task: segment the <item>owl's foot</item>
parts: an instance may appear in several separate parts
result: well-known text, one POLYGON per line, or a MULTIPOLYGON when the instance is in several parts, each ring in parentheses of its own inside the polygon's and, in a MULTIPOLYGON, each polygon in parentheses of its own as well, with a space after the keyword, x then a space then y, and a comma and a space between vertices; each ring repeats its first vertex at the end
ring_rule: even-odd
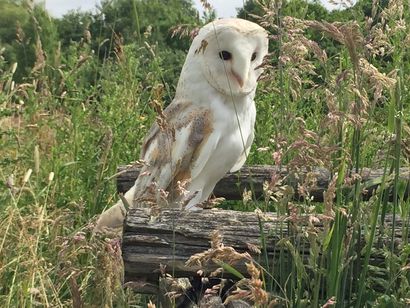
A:
POLYGON ((122 237, 123 225, 124 220, 126 215, 126 210, 122 202, 119 202, 113 206, 102 213, 98 219, 95 227, 93 231, 94 234, 101 234, 106 235, 110 237, 122 237))

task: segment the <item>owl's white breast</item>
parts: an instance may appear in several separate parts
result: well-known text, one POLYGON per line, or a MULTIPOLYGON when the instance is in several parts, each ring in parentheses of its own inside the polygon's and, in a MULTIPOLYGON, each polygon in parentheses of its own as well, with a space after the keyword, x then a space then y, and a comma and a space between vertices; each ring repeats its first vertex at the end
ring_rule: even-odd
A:
POLYGON ((178 100, 191 102, 196 105, 210 110, 212 115, 212 132, 208 138, 207 145, 208 149, 200 149, 206 153, 206 158, 201 157, 201 162, 197 166, 193 165, 191 171, 191 181, 187 188, 191 192, 197 192, 196 196, 188 203, 187 208, 190 209, 197 204, 206 200, 212 192, 217 182, 236 164, 247 146, 248 148, 253 137, 256 112, 254 101, 255 90, 243 96, 230 96, 219 92, 209 84, 202 71, 201 66, 196 56, 188 56, 181 73, 180 79, 177 87, 175 99, 178 100))
POLYGON ((243 153, 253 135, 256 113, 255 105, 252 97, 244 97, 233 102, 230 98, 215 98, 210 102, 210 106, 213 116, 213 131, 209 139, 217 142, 214 150, 210 152, 206 163, 199 173, 194 172, 188 190, 192 192, 198 192, 196 197, 187 206, 188 209, 196 204, 204 201, 209 197, 218 181, 235 165, 243 153))
MULTIPOLYGON (((249 138, 253 135, 256 112, 254 101, 249 97, 244 97, 233 102, 229 98, 222 102, 218 100, 214 101, 211 106, 214 112, 215 133, 220 135, 218 144, 214 152, 215 159, 219 161, 224 170, 222 176, 232 168, 246 148, 248 143, 249 138)), ((210 168, 214 168, 219 170, 217 165, 216 167, 212 161, 210 163, 210 168)))

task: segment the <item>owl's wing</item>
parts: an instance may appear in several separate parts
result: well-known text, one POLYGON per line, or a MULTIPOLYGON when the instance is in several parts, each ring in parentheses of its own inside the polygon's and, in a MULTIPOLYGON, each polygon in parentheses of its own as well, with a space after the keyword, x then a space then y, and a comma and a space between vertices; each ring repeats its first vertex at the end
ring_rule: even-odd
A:
MULTIPOLYGON (((162 191, 169 191, 175 194, 178 181, 182 182, 196 176, 204 167, 210 155, 217 145, 218 137, 213 134, 212 114, 209 109, 197 106, 189 102, 182 102, 174 101, 164 110, 164 117, 159 119, 151 128, 144 140, 140 157, 146 164, 142 169, 134 185, 124 196, 130 206, 134 206, 147 201, 158 203, 165 198, 162 191)), ((100 215, 95 231, 107 233, 108 232, 120 233, 126 212, 121 200, 118 203, 100 215)), ((169 196, 169 199, 177 199, 182 196, 169 196)))
POLYGON ((182 182, 196 176, 204 166, 211 153, 216 146, 216 138, 211 136, 213 131, 212 122, 212 114, 209 109, 195 105, 191 103, 174 101, 164 112, 165 117, 163 123, 155 123, 145 140, 141 153, 141 157, 147 164, 141 171, 141 176, 139 176, 135 184, 135 190, 134 201, 149 199, 153 197, 153 189, 156 193, 155 202, 159 202, 158 189, 174 192, 178 181, 182 182))

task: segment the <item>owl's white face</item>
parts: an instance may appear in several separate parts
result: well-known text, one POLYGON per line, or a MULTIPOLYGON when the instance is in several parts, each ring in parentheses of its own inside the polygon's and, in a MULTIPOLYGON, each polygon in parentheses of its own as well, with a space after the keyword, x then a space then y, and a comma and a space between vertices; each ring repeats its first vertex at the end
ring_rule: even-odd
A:
POLYGON ((258 78, 262 72, 261 65, 264 57, 268 51, 268 40, 266 31, 259 26, 251 22, 239 19, 223 19, 211 23, 202 28, 192 45, 196 46, 193 56, 198 57, 201 64, 202 72, 209 84, 219 92, 227 96, 243 96, 248 94, 256 89, 258 78))

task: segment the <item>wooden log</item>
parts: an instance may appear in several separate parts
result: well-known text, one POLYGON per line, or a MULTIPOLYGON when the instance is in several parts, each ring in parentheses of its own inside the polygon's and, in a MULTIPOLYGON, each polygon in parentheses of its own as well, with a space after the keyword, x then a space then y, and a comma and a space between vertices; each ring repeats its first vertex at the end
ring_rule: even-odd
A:
MULTIPOLYGON (((331 174, 326 168, 315 168, 310 172, 306 170, 302 170, 296 173, 288 171, 285 167, 280 168, 275 166, 260 165, 258 166, 246 166, 234 173, 228 173, 216 186, 213 193, 217 197, 223 197, 228 200, 242 200, 243 193, 245 189, 253 191, 256 200, 263 200, 264 196, 263 187, 263 182, 271 182, 272 176, 277 175, 280 179, 284 179, 284 184, 290 185, 295 192, 294 199, 302 199, 298 192, 298 185, 303 183, 309 173, 315 177, 316 184, 308 188, 309 195, 313 198, 312 201, 323 202, 323 193, 327 188, 331 179, 331 174)), ((380 184, 383 173, 382 169, 373 170, 365 168, 360 172, 363 186, 363 199, 368 200, 376 190, 380 184)), ((125 166, 118 167, 117 190, 120 193, 124 193, 131 188, 139 174, 139 169, 125 166)), ((408 199, 410 192, 410 175, 409 168, 402 168, 400 171, 400 176, 404 189, 404 196, 408 199)), ((345 193, 348 194, 354 188, 345 186, 345 193)))
MULTIPOLYGON (((136 208, 129 211, 124 227, 122 252, 125 271, 125 281, 157 281, 162 268, 174 277, 189 277, 195 275, 199 269, 209 272, 214 270, 218 266, 212 263, 201 266, 187 266, 186 261, 195 254, 203 252, 210 248, 210 240, 214 231, 218 230, 223 238, 222 242, 226 246, 230 246, 240 253, 249 252, 257 261, 262 263, 261 256, 251 251, 250 247, 261 247, 261 233, 266 241, 268 259, 276 264, 274 260, 278 258, 280 247, 287 251, 281 240, 296 235, 299 243, 296 247, 303 258, 309 256, 309 242, 302 236, 297 236, 308 230, 308 217, 299 217, 297 223, 287 223, 289 217, 281 217, 274 213, 264 213, 263 215, 252 212, 243 212, 224 210, 182 211, 173 209, 162 210, 158 216, 151 217, 149 208, 136 208)), ((402 223, 398 217, 395 227, 396 240, 399 245, 402 240, 402 223)), ((373 252, 371 258, 371 264, 379 264, 384 262, 384 257, 373 252)), ((246 276, 246 269, 243 261, 235 265, 235 269, 246 276)), ((392 227, 391 218, 389 215, 386 219, 386 228, 392 227)), ((230 277, 229 273, 224 272, 224 278, 230 277)), ((316 224, 315 228, 322 228, 322 224, 316 224)), ((375 245, 380 245, 380 241, 376 241, 375 245)), ((292 260, 291 254, 286 258, 292 260)))
MULTIPOLYGON (((164 210, 153 221, 148 209, 137 208, 129 211, 124 228, 123 239, 123 257, 126 281, 144 277, 150 277, 155 281, 160 273, 159 268, 160 264, 166 267, 167 272, 179 277, 189 277, 202 267, 189 267, 184 264, 192 255, 207 250, 210 246, 210 239, 213 232, 217 230, 224 236, 223 243, 228 246, 232 246, 240 251, 247 251, 248 244, 259 245, 260 231, 258 225, 258 217, 255 213, 219 210, 188 211, 172 210, 164 210)), ((272 227, 278 223, 278 219, 272 216, 273 222, 267 223, 265 228, 272 227)), ((214 270, 217 266, 209 266, 208 271, 214 270)))

